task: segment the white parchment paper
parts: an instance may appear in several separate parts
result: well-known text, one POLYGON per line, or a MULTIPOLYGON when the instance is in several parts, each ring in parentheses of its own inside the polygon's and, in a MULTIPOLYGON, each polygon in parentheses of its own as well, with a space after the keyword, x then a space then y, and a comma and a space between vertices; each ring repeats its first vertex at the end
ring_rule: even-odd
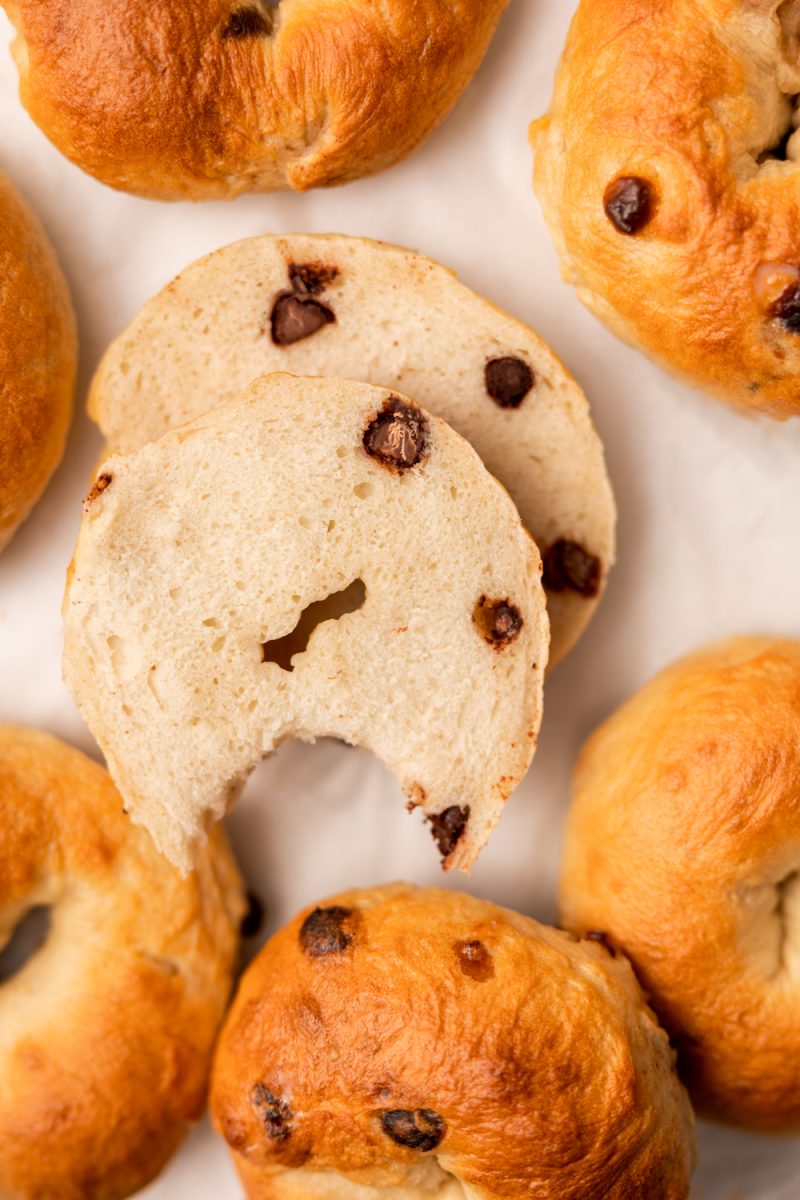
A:
MULTIPOLYGON (((604 442, 620 508, 620 552, 606 600, 579 648, 549 679, 541 745, 533 770, 513 798, 469 885, 460 877, 446 882, 550 920, 571 764, 584 737, 614 706, 668 661, 704 641, 738 631, 800 635, 800 421, 784 425, 744 418, 686 389, 607 333, 559 280, 556 258, 531 189, 526 127, 545 107, 574 0, 513 0, 486 61, 452 118, 414 158, 382 176, 327 193, 241 198, 232 204, 160 205, 117 194, 88 178, 59 156, 25 114, 18 101, 16 74, 3 47, 11 28, 0 16, 0 166, 13 177, 44 218, 71 282, 81 327, 82 361, 79 407, 65 461, 40 506, 0 560, 0 720, 36 725, 97 753, 61 682, 59 605, 84 494, 102 442, 82 412, 87 384, 100 353, 149 297, 193 258, 241 237, 264 232, 345 232, 412 246, 457 269, 463 281, 532 325, 548 339, 586 389, 604 442)), ((315 746, 287 745, 256 773, 230 822, 246 875, 267 904, 270 931, 304 905, 345 887, 404 878, 423 884, 443 883, 432 841, 418 818, 407 814, 398 787, 380 764, 364 752, 325 741, 315 746)), ((796 1200, 800 1195, 800 1140, 770 1140, 710 1127, 701 1130, 701 1159, 693 1195, 699 1200, 796 1200)), ((147 1194, 150 1200, 232 1200, 241 1195, 224 1147, 204 1124, 147 1194)))

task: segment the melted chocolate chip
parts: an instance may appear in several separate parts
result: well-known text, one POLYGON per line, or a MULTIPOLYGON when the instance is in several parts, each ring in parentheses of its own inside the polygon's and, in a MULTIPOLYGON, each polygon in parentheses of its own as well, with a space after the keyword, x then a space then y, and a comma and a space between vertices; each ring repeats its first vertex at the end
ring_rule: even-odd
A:
POLYGON ((240 8, 232 12, 222 30, 221 36, 223 40, 241 40, 255 37, 268 36, 272 33, 273 25, 271 16, 256 8, 240 8))
POLYGON ((248 907, 240 923, 240 933, 243 938, 251 938, 256 936, 262 929, 265 914, 263 904, 254 891, 248 891, 246 897, 248 907))
POLYGON ((610 953, 612 957, 616 957, 616 950, 611 941, 609 936, 606 932, 593 930, 584 933, 584 940, 588 940, 601 945, 610 953))
POLYGON ((289 268, 289 276, 293 291, 299 296, 317 296, 324 290, 326 286, 339 276, 339 268, 319 263, 308 263, 302 264, 290 263, 289 268))
POLYGON ((518 408, 534 387, 535 379, 533 371, 523 360, 512 357, 493 358, 486 364, 485 373, 486 388, 490 397, 502 408, 518 408))
POLYGON ((397 1144, 407 1148, 427 1152, 436 1148, 442 1140, 446 1130, 445 1123, 439 1114, 429 1109, 411 1110, 391 1110, 381 1114, 380 1119, 383 1132, 397 1144))
POLYGON ((789 331, 796 334, 800 334, 800 284, 790 284, 781 294, 772 306, 772 315, 789 331))
POLYGON ((447 859, 455 849, 464 834, 471 811, 469 807, 452 806, 438 814, 429 815, 427 819, 430 824, 433 837, 443 858, 447 859))
POLYGON ((381 462, 402 472, 416 466, 427 452, 429 427, 426 418, 418 408, 393 396, 384 405, 380 413, 368 426, 363 437, 363 444, 367 453, 381 462))
POLYGON ((290 292, 283 292, 277 298, 271 314, 271 333, 274 344, 281 346, 290 345, 309 337, 328 324, 335 323, 336 319, 332 310, 317 300, 300 296, 290 292))
POLYGON ((98 476, 86 497, 84 503, 84 510, 87 510, 96 499, 109 487, 113 480, 113 476, 108 473, 103 473, 98 476))
POLYGON ((652 186, 647 180, 637 177, 620 177, 611 183, 606 189, 604 197, 604 208, 608 218, 618 231, 627 235, 634 235, 641 231, 651 220, 654 210, 654 195, 652 186))
POLYGON ((491 954, 480 940, 455 942, 454 947, 460 968, 465 975, 474 980, 482 982, 486 981, 494 976, 494 966, 491 954))
POLYGON ((543 583, 545 588, 553 592, 572 590, 587 598, 595 597, 599 591, 601 579, 601 561, 587 551, 579 544, 567 539, 559 539, 545 551, 543 558, 543 583))
POLYGON ((512 643, 519 635, 524 623, 519 609, 508 600, 490 600, 484 594, 479 600, 473 613, 473 620, 485 640, 496 649, 501 649, 512 643))
POLYGON ((252 1094, 252 1102, 259 1111, 259 1115, 270 1139, 276 1141, 283 1141, 291 1135, 292 1130, 291 1123, 294 1115, 288 1104, 277 1096, 262 1084, 257 1084, 254 1088, 252 1094))
POLYGON ((355 915, 354 910, 339 905, 325 908, 316 908, 305 920, 300 930, 299 938, 302 949, 310 957, 314 958, 343 953, 353 942, 352 926, 355 915))

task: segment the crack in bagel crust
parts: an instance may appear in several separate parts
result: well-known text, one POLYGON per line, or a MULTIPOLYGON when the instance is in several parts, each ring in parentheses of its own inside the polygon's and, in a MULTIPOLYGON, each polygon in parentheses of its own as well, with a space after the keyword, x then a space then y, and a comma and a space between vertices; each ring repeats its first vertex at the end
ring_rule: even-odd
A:
POLYGON ((799 1, 739 0, 639 0, 624 6, 609 0, 580 0, 557 76, 550 114, 532 125, 536 188, 561 256, 563 273, 577 286, 580 298, 617 333, 695 385, 735 405, 782 419, 800 413, 800 323, 791 304, 784 320, 776 295, 764 295, 763 268, 797 271, 800 259, 795 210, 800 189, 800 139, 795 99, 800 92, 799 1))
POLYGON ((481 62, 508 0, 329 0, 322 20, 310 4, 181 0, 120 0, 111 10, 104 0, 1 0, 18 33, 12 50, 20 73, 20 94, 31 116, 64 154, 108 185, 160 199, 210 199, 289 187, 300 190, 345 182, 385 169, 415 149, 449 112, 481 62))

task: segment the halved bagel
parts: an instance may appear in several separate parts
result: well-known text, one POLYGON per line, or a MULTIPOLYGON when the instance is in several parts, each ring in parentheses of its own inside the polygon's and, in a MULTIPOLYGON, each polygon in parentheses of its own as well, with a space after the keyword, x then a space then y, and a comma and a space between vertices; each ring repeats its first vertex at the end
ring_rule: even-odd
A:
POLYGON ((129 455, 109 458, 88 498, 64 602, 66 680, 135 819, 143 822, 172 861, 187 869, 210 823, 221 816, 252 767, 286 738, 330 735, 369 747, 397 774, 412 804, 424 807, 446 866, 470 867, 532 758, 537 737, 548 636, 540 557, 506 491, 489 475, 470 446, 443 422, 394 393, 347 381, 275 375, 256 380, 243 395, 129 455), (311 607, 333 596, 342 616, 319 623, 311 607))

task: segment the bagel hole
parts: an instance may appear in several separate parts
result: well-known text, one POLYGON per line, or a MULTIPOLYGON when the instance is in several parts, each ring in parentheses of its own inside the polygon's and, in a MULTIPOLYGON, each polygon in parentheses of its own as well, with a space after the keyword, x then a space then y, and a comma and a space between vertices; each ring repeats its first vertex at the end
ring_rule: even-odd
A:
POLYGON ((49 937, 51 926, 51 908, 46 905, 37 905, 30 909, 17 924, 7 944, 0 952, 0 984, 5 983, 21 972, 28 963, 41 949, 49 937))
POLYGON ((323 623, 337 620, 362 608, 366 600, 366 587, 361 579, 356 579, 344 589, 310 605, 305 608, 293 630, 280 638, 262 643, 262 662, 274 664, 290 673, 294 668, 294 658, 305 652, 315 630, 323 623))

